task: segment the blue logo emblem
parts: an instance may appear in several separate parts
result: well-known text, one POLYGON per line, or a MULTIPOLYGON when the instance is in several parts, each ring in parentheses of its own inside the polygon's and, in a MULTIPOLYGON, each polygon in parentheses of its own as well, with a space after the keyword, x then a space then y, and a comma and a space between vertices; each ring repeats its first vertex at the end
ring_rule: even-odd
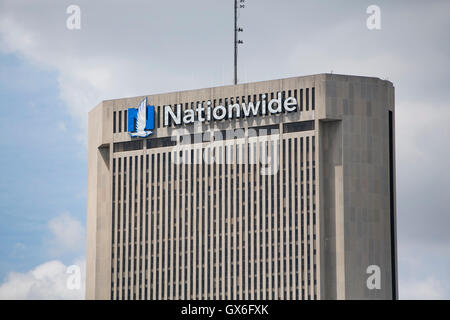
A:
POLYGON ((154 106, 147 106, 147 98, 145 98, 140 104, 138 108, 128 108, 128 131, 131 137, 146 137, 151 134, 154 127, 154 106))

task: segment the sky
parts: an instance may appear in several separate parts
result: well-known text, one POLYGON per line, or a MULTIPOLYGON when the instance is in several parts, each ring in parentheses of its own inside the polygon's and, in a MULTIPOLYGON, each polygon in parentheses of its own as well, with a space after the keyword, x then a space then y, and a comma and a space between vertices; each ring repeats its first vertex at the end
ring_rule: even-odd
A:
MULTIPOLYGON (((84 299, 84 282, 87 161, 87 113, 102 100, 231 84, 233 80, 233 0, 152 1, 51 0, 0 0, 0 195, 0 299, 84 299), (81 9, 80 29, 69 29, 67 7, 77 5, 81 9), (68 289, 68 266, 78 266, 81 271, 81 286, 68 289)), ((247 0, 239 15, 239 24, 245 31, 239 35, 244 42, 239 49, 239 83, 321 73, 332 73, 373 76, 392 81, 396 89, 396 137, 399 294, 401 299, 450 299, 450 211, 448 203, 450 192, 449 156, 450 82, 450 44, 448 40, 450 1, 413 1, 350 0, 342 1, 247 0), (366 23, 370 15, 366 11, 371 4, 380 7, 381 29, 369 30, 366 23)))

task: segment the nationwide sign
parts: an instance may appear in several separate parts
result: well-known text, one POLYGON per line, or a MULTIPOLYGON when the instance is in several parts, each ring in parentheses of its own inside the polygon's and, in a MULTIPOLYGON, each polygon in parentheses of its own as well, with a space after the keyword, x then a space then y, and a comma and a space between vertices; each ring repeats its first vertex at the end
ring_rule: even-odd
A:
POLYGON ((176 125, 187 124, 192 124, 196 122, 213 121, 211 120, 218 121, 226 119, 236 119, 259 115, 274 114, 285 112, 292 112, 297 110, 297 101, 295 97, 289 97, 283 100, 281 93, 278 93, 278 97, 270 100, 267 104, 266 95, 261 96, 262 99, 255 102, 250 101, 247 105, 245 102, 240 103, 230 103, 227 107, 223 105, 219 105, 214 107, 211 106, 211 101, 207 101, 206 106, 202 103, 198 103, 197 108, 184 110, 182 115, 181 104, 175 105, 175 110, 169 105, 164 106, 164 126, 169 126, 172 122, 176 125))
MULTIPOLYGON (((298 104, 296 97, 288 97, 284 99, 279 92, 276 98, 267 101, 265 93, 261 96, 261 100, 238 103, 231 103, 226 106, 222 105, 212 106, 210 101, 198 103, 196 109, 186 109, 182 113, 181 104, 177 104, 173 109, 170 105, 163 106, 164 118, 163 126, 169 126, 173 123, 175 125, 186 125, 193 124, 197 122, 214 121, 219 121, 229 119, 237 119, 262 115, 273 114, 277 114, 285 112, 292 112, 297 111, 298 104)), ((140 104, 138 108, 128 108, 128 131, 131 137, 139 137, 143 138, 151 134, 154 128, 155 108, 153 105, 147 106, 147 97, 140 104)))

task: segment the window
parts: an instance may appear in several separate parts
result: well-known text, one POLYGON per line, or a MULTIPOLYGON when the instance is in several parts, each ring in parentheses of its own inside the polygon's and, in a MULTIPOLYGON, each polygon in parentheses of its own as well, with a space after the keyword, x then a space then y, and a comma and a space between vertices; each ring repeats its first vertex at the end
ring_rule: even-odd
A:
POLYGON ((120 152, 138 150, 143 149, 143 141, 141 140, 135 140, 137 141, 118 142, 113 144, 113 152, 120 152))
POLYGON ((113 133, 116 133, 117 132, 116 123, 116 115, 117 117, 116 112, 115 110, 113 113, 113 133))
POLYGON ((123 121, 124 131, 128 131, 128 122, 127 124, 128 119, 127 114, 127 110, 124 110, 124 114, 123 121))
POLYGON ((300 89, 300 99, 299 97, 300 105, 300 111, 303 111, 303 89, 300 89))
POLYGON ((306 106, 306 110, 309 110, 309 88, 306 88, 305 99, 306 97, 306 103, 305 101, 306 106))
POLYGON ((296 122, 291 123, 287 123, 283 124, 283 127, 284 133, 295 132, 303 131, 314 130, 315 127, 314 120, 310 120, 306 121, 296 122))
POLYGON ((122 111, 119 111, 118 114, 118 120, 119 124, 118 131, 119 132, 123 131, 121 129, 122 115, 122 111))
POLYGON ((171 146, 175 146, 177 142, 176 141, 172 141, 171 137, 166 137, 162 138, 156 138, 148 139, 146 140, 147 146, 148 149, 152 148, 165 147, 171 146))

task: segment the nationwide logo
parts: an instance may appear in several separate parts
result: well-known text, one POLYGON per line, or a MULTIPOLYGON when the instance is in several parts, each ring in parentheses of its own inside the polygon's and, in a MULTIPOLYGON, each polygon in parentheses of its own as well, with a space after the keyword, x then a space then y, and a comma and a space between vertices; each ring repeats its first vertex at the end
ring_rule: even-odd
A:
POLYGON ((138 137, 143 138, 149 136, 154 128, 154 106, 147 106, 147 98, 145 98, 140 104, 138 108, 128 108, 128 131, 131 137, 138 137))

